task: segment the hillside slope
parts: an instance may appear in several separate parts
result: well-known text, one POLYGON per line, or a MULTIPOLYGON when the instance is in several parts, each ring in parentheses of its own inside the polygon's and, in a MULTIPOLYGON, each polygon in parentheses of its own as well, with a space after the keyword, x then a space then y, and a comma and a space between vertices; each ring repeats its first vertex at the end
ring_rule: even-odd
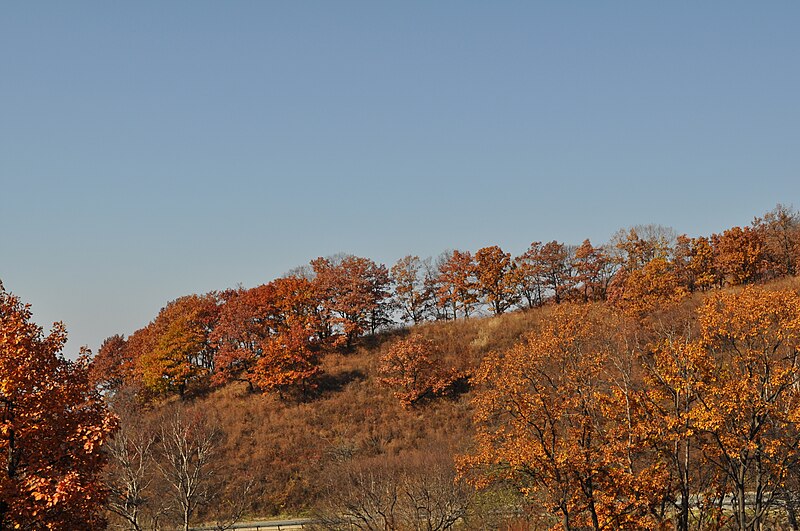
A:
MULTIPOLYGON (((352 482, 364 481, 366 470, 372 483, 387 477, 420 478, 442 477, 449 484, 455 476, 453 458, 473 446, 473 399, 477 389, 468 386, 446 397, 431 398, 405 408, 389 387, 380 381, 378 362, 395 343, 413 333, 434 342, 441 351, 436 364, 472 375, 489 352, 503 352, 521 341, 530 332, 542 329, 563 305, 553 305, 496 316, 430 323, 364 338, 351 349, 325 355, 322 364, 322 376, 315 394, 282 397, 273 393, 252 393, 244 383, 234 383, 203 395, 164 402, 142 414, 137 412, 133 421, 139 426, 151 425, 156 432, 165 412, 179 404, 189 415, 200 416, 219 433, 212 464, 216 494, 209 504, 199 506, 194 521, 213 521, 224 517, 235 501, 242 515, 257 517, 319 514, 331 508, 352 482)), ((689 295, 676 304, 660 306, 643 318, 654 323, 664 323, 691 315, 712 293, 740 293, 745 287, 689 295)), ((768 284, 770 290, 799 291, 799 279, 787 278, 768 284)), ((504 498, 492 506, 507 509, 515 504, 504 498)), ((609 303, 589 303, 593 308, 610 309, 609 303)))

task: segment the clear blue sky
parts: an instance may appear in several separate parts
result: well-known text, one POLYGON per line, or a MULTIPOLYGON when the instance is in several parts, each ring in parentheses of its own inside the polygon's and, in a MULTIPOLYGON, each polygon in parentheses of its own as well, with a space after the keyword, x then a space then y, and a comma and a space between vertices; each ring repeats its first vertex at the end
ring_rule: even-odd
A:
POLYGON ((656 222, 696 236, 748 223, 778 203, 800 205, 800 2, 715 2, 206 2, 194 0, 181 2, 5 2, 0 7, 0 276, 7 288, 32 304, 37 322, 64 321, 70 332, 69 355, 114 333, 130 333, 147 323, 167 301, 188 293, 263 283, 317 256, 346 251, 390 264, 405 254, 434 255, 447 248, 473 250, 494 243, 517 255, 533 240, 604 243, 618 227, 656 222))

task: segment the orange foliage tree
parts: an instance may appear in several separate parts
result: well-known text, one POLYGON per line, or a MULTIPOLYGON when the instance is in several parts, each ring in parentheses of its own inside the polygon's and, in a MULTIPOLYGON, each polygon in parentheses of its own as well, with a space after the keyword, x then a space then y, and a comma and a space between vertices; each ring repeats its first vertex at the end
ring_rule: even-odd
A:
POLYGON ((702 400, 705 383, 714 377, 713 365, 703 349, 693 340, 690 323, 676 322, 651 343, 641 357, 644 386, 641 403, 645 412, 641 422, 642 436, 654 449, 670 473, 669 489, 676 494, 668 498, 675 511, 675 530, 688 531, 693 513, 695 522, 701 523, 717 515, 707 514, 704 505, 716 495, 714 482, 710 476, 702 471, 701 455, 703 438, 698 435, 695 423, 696 412, 702 400), (692 508, 693 497, 696 502, 692 508))
POLYGON ((698 289, 704 291, 720 284, 722 279, 717 271, 717 264, 714 250, 709 239, 705 237, 699 237, 691 240, 690 260, 687 266, 691 276, 691 285, 690 289, 698 289))
POLYGON ((146 326, 137 330, 126 339, 124 352, 125 356, 131 359, 132 365, 131 371, 127 375, 124 386, 134 390, 134 393, 138 395, 140 399, 151 398, 156 393, 144 386, 140 358, 154 349, 158 338, 157 331, 153 321, 146 326))
POLYGON ((758 280, 764 271, 765 265, 765 258, 763 241, 757 232, 749 227, 734 227, 725 231, 720 235, 714 234, 711 239, 715 254, 716 263, 722 277, 731 285, 736 285, 752 283, 758 280))
POLYGON ((721 474, 733 495, 733 510, 739 530, 762 529, 791 468, 800 456, 800 295, 791 291, 773 291, 752 287, 740 293, 722 293, 712 296, 699 310, 700 337, 697 345, 704 350, 713 366, 713 376, 703 381, 702 400, 694 410, 695 428, 708 436, 703 451, 708 463, 721 474))
POLYGON ((798 262, 800 258, 800 214, 791 208, 778 204, 774 209, 768 212, 763 216, 755 219, 753 223, 754 230, 758 233, 760 238, 764 243, 766 258, 769 263, 771 271, 771 276, 788 275, 796 275, 798 271, 798 262))
POLYGON ((659 258, 667 260, 671 257, 676 236, 673 229, 658 225, 639 225, 631 228, 626 233, 623 229, 612 237, 612 241, 617 249, 622 253, 621 259, 623 268, 627 270, 633 270, 641 268, 653 259, 659 258))
POLYGON ((312 340, 313 336, 313 331, 299 324, 291 325, 279 334, 266 339, 262 344, 262 355, 257 361, 252 371, 252 377, 255 384, 263 390, 277 390, 282 398, 286 390, 293 387, 299 387, 304 393, 308 391, 314 378, 320 373, 319 363, 320 345, 312 340))
POLYGON ((589 300, 598 301, 605 299, 608 286, 614 273, 614 265, 612 260, 602 248, 594 247, 588 238, 575 249, 573 258, 574 280, 580 289, 583 301, 588 302, 589 300))
POLYGON ((75 362, 65 360, 60 353, 66 341, 66 334, 60 322, 55 324, 50 334, 45 336, 41 328, 30 321, 31 311, 15 297, 5 292, 0 283, 0 406, 2 413, 0 420, 0 529, 100 529, 105 526, 100 513, 106 494, 98 478, 106 459, 101 449, 115 427, 115 419, 108 414, 98 392, 90 382, 87 359, 83 356, 75 362))
POLYGON ((324 336, 312 282, 302 277, 285 277, 248 290, 239 290, 226 295, 227 302, 222 307, 218 324, 212 334, 212 340, 219 346, 212 380, 219 385, 234 380, 247 381, 251 389, 258 387, 264 390, 276 389, 281 392, 294 385, 306 388, 310 381, 319 371, 319 353, 323 345, 324 336))
POLYGON ((618 377, 612 341, 601 334, 606 327, 588 306, 567 306, 557 310, 545 326, 528 336, 526 341, 501 354, 491 354, 482 365, 477 379, 485 386, 475 398, 476 450, 462 461, 463 470, 483 472, 472 481, 479 484, 500 479, 513 481, 531 500, 538 500, 558 517, 560 529, 646 529, 659 524, 655 508, 663 498, 663 468, 633 458, 644 451, 629 431, 632 424, 626 421, 629 395, 612 383, 618 377))
POLYGON ((609 300, 632 315, 642 316, 661 305, 674 303, 678 301, 688 293, 683 286, 671 263, 662 258, 655 258, 646 263, 641 269, 627 270, 621 270, 617 275, 610 289, 609 300))
POLYGON ((495 315, 499 315, 503 313, 515 304, 517 299, 517 293, 511 277, 511 255, 502 251, 499 246, 489 246, 478 250, 475 255, 475 265, 476 287, 477 291, 482 294, 495 315))
POLYGON ((125 338, 118 334, 105 339, 90 365, 90 376, 92 381, 101 391, 112 394, 117 392, 133 379, 134 361, 130 354, 125 338))
POLYGON ((433 296, 432 290, 427 286, 423 275, 423 265, 418 256, 410 256, 401 257, 390 270, 391 279, 395 286, 394 293, 395 302, 405 321, 417 324, 423 321, 433 296))
MULTIPOLYGON (((545 325, 506 353, 488 355, 477 378, 483 386, 475 398, 477 442, 475 452, 464 459, 465 470, 483 472, 474 481, 514 480, 522 492, 560 516, 560 529, 592 528, 643 529, 664 526, 671 520, 677 530, 687 531, 694 525, 716 528, 724 524, 745 531, 772 527, 783 510, 796 522, 796 492, 789 487, 800 461, 800 296, 792 290, 773 291, 752 286, 738 293, 711 294, 698 310, 673 308, 669 313, 663 305, 684 288, 673 281, 670 289, 643 305, 632 304, 637 320, 611 314, 595 306, 575 305, 559 308, 545 325), (658 307, 660 319, 638 319, 658 307)), ((627 278, 650 275, 663 280, 668 262, 656 257, 627 278)))
POLYGON ((389 274, 386 266, 377 264, 368 258, 346 256, 337 262, 326 258, 319 258, 312 261, 311 265, 315 274, 314 285, 321 305, 332 314, 334 323, 340 326, 346 342, 349 346, 354 339, 368 331, 374 334, 379 328, 390 322, 388 303, 389 295, 389 274))
POLYGON ((539 306, 543 303, 543 296, 544 288, 539 265, 537 257, 541 248, 541 242, 532 242, 528 250, 521 255, 515 258, 511 274, 511 281, 517 291, 518 299, 526 301, 528 309, 539 306))
POLYGON ((210 336, 219 314, 218 298, 214 293, 202 296, 196 295, 185 296, 170 302, 147 328, 150 328, 151 340, 147 347, 136 356, 137 370, 145 387, 152 393, 163 394, 177 391, 182 396, 190 385, 202 381, 213 369, 214 355, 216 350, 210 340, 210 336))
POLYGON ((478 300, 476 289, 475 268, 475 262, 470 252, 455 250, 440 264, 439 270, 437 300, 437 304, 441 307, 449 306, 452 310, 452 315, 455 319, 459 308, 465 319, 469 317, 478 300))
POLYGON ((262 342, 270 336, 277 309, 275 303, 275 290, 273 285, 262 285, 254 288, 233 290, 223 293, 224 303, 221 308, 218 323, 209 338, 217 348, 214 373, 211 377, 212 383, 219 385, 234 381, 245 381, 252 391, 254 387, 251 375, 251 371, 261 355, 262 342))
POLYGON ((264 339, 261 345, 262 352, 252 371, 253 380, 261 388, 267 390, 276 389, 282 395, 285 390, 294 387, 300 387, 303 392, 307 391, 320 371, 319 358, 327 345, 312 283, 307 279, 299 277, 285 277, 274 281, 270 284, 274 289, 276 314, 272 326, 272 334, 264 339))
POLYGON ((448 370, 440 365, 441 354, 437 346, 434 342, 416 334, 412 334, 408 337, 394 343, 380 359, 379 368, 380 381, 385 384, 395 389, 394 394, 400 400, 404 407, 412 406, 424 399, 438 396, 448 391, 455 382, 464 376, 460 372, 454 369, 448 370))
POLYGON ((561 302, 569 291, 575 284, 575 279, 573 276, 571 256, 571 250, 565 245, 554 240, 543 245, 538 251, 534 259, 538 265, 538 270, 544 286, 549 289, 552 294, 554 302, 557 304, 561 302))

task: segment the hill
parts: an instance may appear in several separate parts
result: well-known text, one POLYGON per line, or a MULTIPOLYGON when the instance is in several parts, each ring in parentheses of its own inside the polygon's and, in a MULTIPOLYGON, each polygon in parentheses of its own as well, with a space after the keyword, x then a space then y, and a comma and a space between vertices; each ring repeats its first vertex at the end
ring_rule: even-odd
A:
MULTIPOLYGON (((308 515, 323 507, 331 491, 342 487, 342 478, 363 466, 393 475, 416 468, 416 473, 427 475, 436 467, 451 480, 454 475, 453 456, 466 450, 472 442, 471 407, 472 390, 465 388, 455 395, 426 401, 414 407, 405 407, 380 380, 378 365, 390 346, 411 333, 411 329, 402 329, 366 338, 350 351, 327 355, 322 362, 322 377, 314 396, 288 398, 251 392, 246 384, 239 382, 181 401, 188 418, 199 413, 221 434, 213 464, 218 473, 218 499, 198 515, 198 522, 226 516, 214 511, 220 500, 238 498, 237 490, 252 482, 246 495, 245 512, 249 516, 308 515)), ((428 323, 413 328, 413 332, 443 347, 438 364, 473 373, 489 350, 509 348, 552 311, 548 306, 540 309, 452 322, 428 323)), ((144 411, 129 403, 117 405, 126 420, 138 426, 150 425, 157 432, 165 411, 177 405, 174 399, 159 403, 144 411)))
POLYGON ((112 521, 135 528, 217 521, 219 526, 243 516, 314 515, 326 528, 401 529, 496 528, 515 525, 525 528, 737 528, 791 525, 800 506, 800 489, 787 480, 800 470, 800 304, 796 274, 800 240, 798 216, 780 206, 746 228, 735 227, 711 238, 678 236, 664 227, 644 226, 622 231, 604 247, 536 243, 515 259, 496 246, 447 253, 435 264, 407 256, 390 269, 355 255, 321 258, 291 275, 254 288, 187 296, 168 303, 152 322, 129 337, 110 336, 93 360, 91 371, 122 423, 111 446, 107 477, 112 521), (395 318, 402 318, 409 327, 391 328, 395 318))
MULTIPOLYGON (((755 290, 758 299, 770 294, 798 294, 800 279, 788 278, 769 283, 765 288, 735 287, 720 291, 693 294, 673 304, 666 304, 634 319, 613 320, 625 314, 605 303, 567 303, 488 317, 425 324, 362 338, 354 347, 324 356, 319 386, 312 394, 287 396, 255 393, 242 381, 192 396, 158 402, 143 410, 120 395, 116 406, 126 423, 136 426, 139 433, 153 433, 153 459, 158 459, 158 440, 164 437, 165 419, 184 418, 188 438, 201 426, 215 435, 213 452, 202 474, 205 499, 200 496, 191 521, 222 522, 238 516, 310 515, 320 519, 345 512, 377 511, 386 499, 367 499, 363 496, 391 493, 394 518, 402 518, 402 501, 412 493, 426 492, 432 505, 444 503, 461 524, 481 528, 514 524, 526 528, 546 528, 555 522, 549 509, 535 500, 545 494, 532 489, 525 500, 512 476, 495 477, 482 492, 456 479, 457 456, 476 455, 476 407, 487 388, 486 380, 476 377, 482 362, 499 355, 509 363, 513 351, 552 332, 552 324, 575 311, 604 342, 619 332, 612 324, 637 322, 624 336, 638 335, 643 342, 633 350, 647 357, 656 341, 645 334, 669 328, 673 331, 692 322, 693 334, 699 335, 695 314, 721 297, 743 297, 755 290), (380 362, 397 345, 413 335, 438 346, 435 364, 471 375, 471 383, 443 396, 428 395, 414 404, 403 403, 382 377, 380 362)), ((164 510, 151 507, 153 499, 168 501, 170 486, 159 481, 155 466, 146 474, 152 482, 139 517, 165 521, 164 510)), ((644 385, 648 378, 634 371, 633 387, 644 385)), ((500 364, 501 373, 513 373, 520 363, 505 366, 500 364)), ((390 528, 405 529, 398 519, 390 528)), ((445 516, 447 512, 438 505, 434 508, 445 516)), ((338 528, 333 520, 325 528, 338 528)), ((588 370, 581 378, 592 379, 588 370)))

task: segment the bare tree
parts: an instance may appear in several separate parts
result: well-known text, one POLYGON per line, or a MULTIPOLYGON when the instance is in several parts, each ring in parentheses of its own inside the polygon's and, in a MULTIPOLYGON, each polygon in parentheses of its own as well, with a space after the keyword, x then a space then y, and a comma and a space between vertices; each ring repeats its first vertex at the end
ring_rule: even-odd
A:
POLYGON ((227 491, 223 491, 222 485, 218 481, 211 491, 209 501, 214 500, 216 516, 214 520, 213 527, 214 531, 225 531, 232 528, 235 524, 241 520, 249 506, 250 498, 256 482, 253 476, 246 473, 241 473, 237 475, 237 484, 230 487, 227 491))
POLYGON ((333 530, 357 529, 363 531, 391 531, 397 529, 397 507, 399 495, 398 483, 394 474, 384 468, 355 467, 349 469, 339 485, 332 481, 327 490, 327 504, 319 516, 320 523, 324 529, 333 530))
POLYGON ((154 434, 148 430, 137 430, 126 423, 122 422, 120 428, 108 446, 109 466, 106 471, 106 484, 109 488, 108 509, 123 519, 128 530, 142 531, 142 511, 148 502, 147 491, 153 477, 149 473, 153 465, 153 450, 155 439, 154 434))
POLYGON ((615 260, 627 269, 639 269, 655 258, 672 259, 677 239, 677 233, 673 228, 660 225, 649 224, 647 225, 637 225, 624 229, 619 229, 611 238, 609 243, 606 247, 612 260, 615 260))
POLYGON ((191 520, 197 509, 211 499, 211 481, 216 472, 213 462, 218 448, 220 431, 199 413, 189 414, 182 407, 178 407, 163 417, 160 428, 160 439, 158 445, 158 458, 155 463, 157 468, 170 487, 171 500, 180 517, 184 531, 188 531, 191 520))
POLYGON ((444 531, 450 529, 460 520, 466 516, 470 500, 470 492, 463 482, 457 481, 452 466, 446 466, 442 463, 428 463, 427 470, 420 470, 404 477, 401 483, 401 513, 405 528, 412 529, 416 531, 444 531))
POLYGON ((322 529, 331 530, 393 531, 398 530, 431 531, 443 531, 453 528, 457 522, 465 518, 471 499, 471 490, 461 482, 456 482, 455 473, 451 462, 438 455, 395 458, 380 457, 366 462, 344 464, 331 479, 325 493, 323 506, 317 516, 322 529))

